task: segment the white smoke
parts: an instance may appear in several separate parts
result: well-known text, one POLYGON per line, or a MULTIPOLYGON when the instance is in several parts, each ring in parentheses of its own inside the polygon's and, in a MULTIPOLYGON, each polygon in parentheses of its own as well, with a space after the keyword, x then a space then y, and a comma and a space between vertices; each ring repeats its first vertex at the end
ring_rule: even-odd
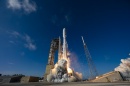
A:
POLYGON ((130 79, 130 58, 126 58, 128 59, 121 59, 121 62, 119 66, 115 68, 115 71, 119 71, 123 76, 125 79, 128 78, 130 79))
POLYGON ((74 71, 70 69, 68 71, 67 65, 67 61, 64 59, 62 59, 57 62, 59 63, 56 63, 54 68, 51 70, 49 75, 47 75, 47 81, 50 82, 56 82, 54 83, 61 82, 72 82, 82 80, 82 74, 77 72, 74 72, 74 71))

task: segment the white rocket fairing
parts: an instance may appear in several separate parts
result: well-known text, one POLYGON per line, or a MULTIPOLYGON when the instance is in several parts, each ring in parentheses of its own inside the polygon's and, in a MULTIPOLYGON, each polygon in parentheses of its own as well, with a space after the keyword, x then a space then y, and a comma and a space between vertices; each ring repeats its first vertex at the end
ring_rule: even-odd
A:
POLYGON ((67 48, 66 35, 66 31, 64 27, 63 30, 63 59, 67 58, 67 48))

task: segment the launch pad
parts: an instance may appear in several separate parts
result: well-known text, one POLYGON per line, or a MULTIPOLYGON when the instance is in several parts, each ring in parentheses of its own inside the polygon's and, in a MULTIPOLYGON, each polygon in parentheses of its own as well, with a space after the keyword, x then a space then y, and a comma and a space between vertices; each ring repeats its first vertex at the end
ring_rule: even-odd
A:
POLYGON ((4 84, 0 83, 0 86, 129 86, 130 84, 130 82, 123 82, 109 83, 98 83, 84 82, 77 82, 63 83, 52 83, 42 82, 38 83, 40 82, 35 82, 31 83, 10 83, 6 84, 8 83, 2 83, 4 84))

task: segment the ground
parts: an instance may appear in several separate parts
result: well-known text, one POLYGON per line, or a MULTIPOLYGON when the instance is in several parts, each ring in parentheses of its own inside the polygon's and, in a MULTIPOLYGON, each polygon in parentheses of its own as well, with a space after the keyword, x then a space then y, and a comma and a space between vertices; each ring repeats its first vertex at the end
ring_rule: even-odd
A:
POLYGON ((52 83, 48 83, 38 82, 36 83, 0 83, 0 86, 130 86, 130 82, 123 82, 109 83, 98 83, 84 82, 79 82, 65 83, 54 83, 56 84, 52 83))

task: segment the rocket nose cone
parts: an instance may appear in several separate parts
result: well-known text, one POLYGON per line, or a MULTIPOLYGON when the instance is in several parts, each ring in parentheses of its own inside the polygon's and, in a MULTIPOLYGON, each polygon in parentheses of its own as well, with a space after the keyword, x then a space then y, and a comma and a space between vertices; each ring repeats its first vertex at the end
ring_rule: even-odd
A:
POLYGON ((65 28, 63 28, 63 33, 65 33, 65 28))
POLYGON ((66 34, 65 29, 65 28, 63 28, 63 37, 65 37, 65 32, 66 34))

